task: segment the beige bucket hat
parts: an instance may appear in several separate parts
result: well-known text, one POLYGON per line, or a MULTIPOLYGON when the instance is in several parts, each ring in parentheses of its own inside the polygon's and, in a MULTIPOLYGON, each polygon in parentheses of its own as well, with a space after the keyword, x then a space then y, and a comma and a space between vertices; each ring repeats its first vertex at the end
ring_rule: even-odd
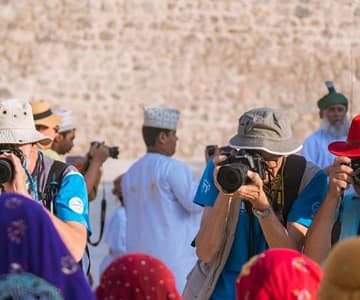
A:
POLYGON ((0 101, 0 144, 21 144, 34 143, 42 141, 47 142, 51 142, 51 138, 38 132, 35 128, 31 105, 26 101, 18 99, 5 99, 0 101))
POLYGON ((58 115, 53 114, 52 110, 50 108, 49 103, 45 100, 35 100, 30 102, 32 109, 32 111, 33 117, 35 121, 35 125, 41 125, 46 126, 50 128, 54 128, 59 125, 60 122, 62 117, 58 115))
POLYGON ((287 155, 295 153, 301 150, 302 144, 295 140, 292 132, 291 125, 289 121, 284 114, 274 109, 266 107, 261 108, 257 108, 244 113, 239 119, 238 129, 237 134, 230 139, 229 145, 234 148, 254 150, 262 150, 277 155, 287 155))

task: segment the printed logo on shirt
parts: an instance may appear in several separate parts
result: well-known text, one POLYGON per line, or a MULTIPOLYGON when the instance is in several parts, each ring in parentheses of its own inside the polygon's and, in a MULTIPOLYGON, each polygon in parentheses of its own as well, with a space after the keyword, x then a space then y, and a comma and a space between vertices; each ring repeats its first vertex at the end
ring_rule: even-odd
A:
POLYGON ((312 217, 314 217, 320 207, 320 205, 321 205, 319 201, 315 202, 312 204, 312 217))
POLYGON ((74 197, 70 199, 69 204, 70 209, 79 214, 82 214, 84 210, 84 205, 82 201, 79 197, 74 197))
POLYGON ((204 179, 202 183, 201 190, 202 188, 203 193, 205 193, 205 194, 209 192, 211 186, 207 179, 204 179))

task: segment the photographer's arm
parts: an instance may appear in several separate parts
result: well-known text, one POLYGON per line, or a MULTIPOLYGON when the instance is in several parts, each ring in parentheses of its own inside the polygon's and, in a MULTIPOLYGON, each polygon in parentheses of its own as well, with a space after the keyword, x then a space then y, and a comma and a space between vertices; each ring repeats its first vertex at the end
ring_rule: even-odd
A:
POLYGON ((89 200, 93 200, 96 196, 96 190, 100 180, 101 174, 101 168, 103 164, 109 156, 109 152, 108 147, 100 143, 94 143, 91 147, 89 152, 87 165, 89 165, 85 171, 84 176, 89 197, 89 200))
POLYGON ((341 197, 342 189, 346 189, 350 181, 352 180, 350 176, 352 169, 342 164, 350 162, 350 159, 339 157, 334 162, 333 166, 330 170, 329 186, 327 194, 308 231, 305 240, 304 253, 311 258, 321 264, 326 258, 331 248, 331 241, 332 229, 334 224, 336 211, 341 197))
POLYGON ((223 240, 227 216, 230 204, 231 199, 229 195, 226 195, 220 192, 213 207, 207 206, 204 209, 201 222, 200 229, 196 237, 195 243, 196 247, 196 253, 200 260, 204 262, 210 262, 216 255, 219 250, 223 240))
POLYGON ((76 261, 80 261, 83 256, 86 244, 87 236, 87 231, 86 227, 82 224, 78 222, 71 221, 65 222, 61 220, 54 215, 50 213, 47 209, 45 209, 62 239, 70 252, 73 256, 76 261))
MULTIPOLYGON (((306 227, 300 224, 292 222, 287 224, 287 229, 283 226, 271 208, 269 216, 263 217, 259 217, 259 221, 266 240, 270 248, 288 248, 300 250, 302 248, 303 242, 307 229, 306 227)), ((270 204, 263 189, 263 183, 258 174, 250 171, 247 172, 248 177, 254 184, 242 185, 236 193, 236 199, 238 197, 247 199, 251 202, 254 209, 261 211, 263 211, 269 208, 270 204)))

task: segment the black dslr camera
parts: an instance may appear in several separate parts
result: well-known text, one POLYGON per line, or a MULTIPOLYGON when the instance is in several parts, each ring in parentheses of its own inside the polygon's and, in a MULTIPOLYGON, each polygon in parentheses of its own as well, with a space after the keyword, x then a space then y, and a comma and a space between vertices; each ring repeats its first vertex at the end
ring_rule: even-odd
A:
POLYGON ((354 174, 353 179, 355 184, 360 185, 360 158, 356 158, 358 159, 352 159, 350 165, 354 172, 354 174))
MULTIPOLYGON (((0 184, 6 183, 7 182, 11 182, 14 176, 14 167, 11 161, 5 158, 1 157, 0 160, 0 184)), ((9 146, 7 147, 0 147, 0 154, 7 153, 12 153, 16 155, 20 160, 23 165, 24 161, 24 155, 22 151, 16 148, 9 146)))
POLYGON ((234 155, 231 155, 225 160, 220 163, 220 167, 217 175, 217 180, 221 187, 224 192, 229 193, 233 193, 242 185, 248 184, 249 180, 246 174, 248 170, 258 173, 261 179, 265 179, 265 175, 266 165, 264 159, 257 153, 253 154, 248 152, 244 150, 241 150, 234 155))
MULTIPOLYGON (((119 154, 119 147, 117 146, 110 147, 108 146, 104 146, 107 147, 109 152, 109 156, 112 158, 117 159, 119 154)), ((92 141, 94 142, 91 142, 91 146, 93 146, 95 144, 100 144, 100 143, 96 141, 92 141)))

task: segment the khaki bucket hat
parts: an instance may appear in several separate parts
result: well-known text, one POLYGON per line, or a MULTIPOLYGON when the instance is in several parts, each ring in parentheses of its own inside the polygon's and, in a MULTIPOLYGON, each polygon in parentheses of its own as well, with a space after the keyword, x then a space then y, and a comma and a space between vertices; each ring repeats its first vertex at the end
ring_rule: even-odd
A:
POLYGON ((237 134, 229 140, 229 144, 231 147, 239 149, 258 150, 262 150, 277 155, 287 155, 295 153, 301 150, 302 144, 296 141, 293 136, 291 126, 287 118, 280 112, 274 109, 265 107, 266 108, 256 108, 245 113, 239 118, 239 122, 237 134))
POLYGON ((50 108, 49 103, 45 100, 35 100, 30 102, 32 109, 33 116, 35 121, 35 125, 42 125, 50 128, 54 128, 59 125, 60 122, 62 118, 61 116, 53 114, 53 113, 50 108))
POLYGON ((29 103, 26 101, 18 99, 7 99, 3 100, 0 100, 0 144, 22 144, 33 143, 43 141, 51 142, 51 138, 47 136, 42 134, 36 130, 32 113, 32 109, 29 103))

